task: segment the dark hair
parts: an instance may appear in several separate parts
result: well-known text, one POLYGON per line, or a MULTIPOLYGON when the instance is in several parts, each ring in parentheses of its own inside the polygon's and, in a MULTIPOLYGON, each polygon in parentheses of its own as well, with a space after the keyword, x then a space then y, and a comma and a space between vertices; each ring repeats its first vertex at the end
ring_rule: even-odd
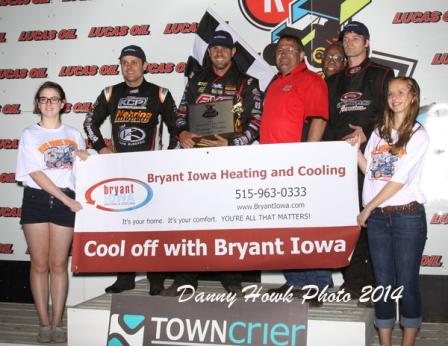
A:
MULTIPOLYGON (((413 96, 413 98, 403 122, 398 130, 398 139, 396 143, 392 145, 392 154, 397 154, 400 150, 405 148, 413 134, 413 128, 416 122, 416 119, 418 115, 420 106, 420 88, 416 80, 410 77, 395 77, 389 81, 386 97, 387 97, 391 83, 394 81, 403 81, 408 85, 410 92, 413 96)), ((389 106, 389 104, 386 100, 384 115, 379 121, 378 129, 380 137, 386 140, 388 144, 393 144, 392 135, 392 130, 394 123, 394 113, 389 106)))
MULTIPOLYGON (((45 89, 53 89, 57 91, 62 101, 65 102, 66 98, 65 93, 63 89, 60 85, 56 83, 51 81, 47 81, 42 84, 38 89, 35 95, 34 100, 34 113, 41 114, 41 112, 39 108, 38 107, 38 98, 40 97, 40 93, 45 89)), ((65 109, 65 107, 60 110, 60 114, 64 113, 65 109)))
POLYGON ((295 42, 297 42, 296 43, 298 47, 299 52, 304 52, 304 47, 302 41, 298 37, 291 35, 282 35, 279 40, 278 43, 283 39, 291 40, 295 42))

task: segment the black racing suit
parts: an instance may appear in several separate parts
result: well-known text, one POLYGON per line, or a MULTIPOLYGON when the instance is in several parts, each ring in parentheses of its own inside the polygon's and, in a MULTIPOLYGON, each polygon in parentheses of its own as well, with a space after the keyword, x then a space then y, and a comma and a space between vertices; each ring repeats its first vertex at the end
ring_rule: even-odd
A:
MULTIPOLYGON (((211 67, 205 68, 189 79, 180 104, 178 110, 176 124, 177 134, 189 129, 188 124, 188 105, 192 104, 213 102, 223 100, 233 99, 234 105, 240 102, 243 109, 241 114, 236 117, 235 121, 241 121, 242 133, 229 138, 229 145, 244 145, 249 144, 258 139, 261 119, 262 108, 261 93, 258 86, 258 80, 243 74, 238 69, 234 63, 224 76, 221 77, 216 75, 211 67)), ((240 286, 242 281, 242 276, 241 272, 221 272, 221 281, 225 289, 234 286, 240 286)), ((192 272, 186 273, 177 273, 175 280, 175 284, 179 286, 187 283, 197 288, 198 273, 192 272)))
POLYGON ((237 135, 229 138, 229 145, 242 145, 249 144, 258 139, 261 116, 261 93, 259 89, 257 80, 241 73, 234 63, 224 76, 221 77, 216 75, 211 67, 205 68, 191 78, 188 82, 178 109, 176 122, 177 134, 188 129, 188 105, 192 104, 213 102, 223 100, 233 99, 234 105, 241 103, 243 109, 241 114, 236 116, 235 122, 240 122, 242 129, 241 135, 237 135))
POLYGON ((167 125, 170 136, 169 148, 173 147, 176 141, 174 132, 176 113, 175 103, 168 89, 160 87, 144 80, 140 86, 131 88, 124 82, 105 88, 98 97, 91 110, 86 116, 84 127, 88 137, 94 148, 98 151, 107 146, 100 131, 101 125, 109 115, 112 126, 112 138, 114 151, 120 153, 162 149, 161 137, 162 131, 159 114, 163 123, 167 125))
MULTIPOLYGON (((175 128, 176 106, 169 90, 143 80, 142 84, 137 87, 131 88, 124 82, 112 86, 106 87, 98 97, 91 110, 86 116, 84 123, 84 129, 95 150, 100 151, 106 144, 100 131, 100 127, 107 117, 110 117, 112 128, 112 138, 114 151, 118 153, 162 149, 162 139, 163 127, 158 116, 166 125, 170 134, 169 149, 174 147, 177 141, 174 132, 175 128)), ((166 273, 146 273, 152 288, 162 286, 166 273)), ((132 286, 135 279, 135 273, 119 273, 117 281, 121 286, 132 286)))
MULTIPOLYGON (((368 58, 356 67, 348 68, 327 79, 329 94, 329 120, 326 140, 341 140, 345 136, 353 132, 349 124, 361 126, 365 135, 369 138, 380 117, 382 117, 386 100, 386 94, 388 83, 395 76, 392 69, 373 62, 368 58)), ((374 284, 374 280, 367 240, 367 232, 363 227, 349 266, 343 272, 345 290, 351 292, 355 299, 361 291, 362 287, 374 284)), ((358 187, 360 208, 362 208, 361 201, 364 174, 358 169, 358 187)))

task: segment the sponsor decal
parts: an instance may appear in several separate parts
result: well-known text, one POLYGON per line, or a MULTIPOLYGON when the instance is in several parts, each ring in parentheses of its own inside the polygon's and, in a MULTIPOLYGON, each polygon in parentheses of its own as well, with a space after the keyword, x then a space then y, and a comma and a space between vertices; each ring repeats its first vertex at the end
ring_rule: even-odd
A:
POLYGON ((118 108, 121 109, 146 109, 146 108, 148 101, 148 97, 126 96, 128 97, 122 98, 120 99, 118 103, 118 108))
POLYGON ((277 295, 276 299, 260 292, 262 288, 252 284, 252 291, 246 293, 249 298, 237 299, 232 292, 223 294, 197 292, 186 284, 178 299, 163 299, 151 297, 141 297, 113 295, 112 299, 108 339, 108 345, 203 345, 306 345, 307 335, 308 305, 288 300, 291 295, 277 295), (196 311, 192 316, 191 311, 196 311))
POLYGON ((4 106, 0 105, 0 111, 1 113, 6 115, 11 114, 21 114, 21 108, 20 110, 21 105, 19 104, 5 104, 4 106))
POLYGON ((3 172, 5 173, 0 173, 0 183, 15 183, 15 173, 7 173, 3 172))
POLYGON ((360 92, 350 92, 343 94, 341 97, 341 101, 347 101, 360 99, 362 97, 362 93, 360 92))
POLYGON ((108 345, 143 345, 144 335, 144 327, 145 317, 144 315, 126 314, 112 314, 110 318, 110 325, 109 330, 108 345))
POLYGON ((0 217, 21 217, 21 208, 12 207, 0 207, 0 217))
POLYGON ((22 5, 37 4, 35 5, 42 4, 49 4, 50 2, 50 0, 0 0, 0 6, 13 6, 22 5))
POLYGON ((74 104, 68 103, 65 104, 65 112, 68 113, 73 111, 75 113, 89 113, 92 107, 92 102, 78 102, 74 104))
POLYGON ((12 254, 14 253, 13 248, 13 244, 9 243, 0 243, 0 254, 12 254))
POLYGON ((7 41, 6 36, 6 32, 0 32, 0 43, 6 43, 7 41))
POLYGON ((15 69, 0 69, 0 80, 5 79, 24 79, 28 77, 31 78, 46 78, 47 76, 47 68, 32 68, 29 70, 25 68, 17 68, 15 69))
POLYGON ((0 149, 18 149, 19 139, 0 139, 0 149))
POLYGON ((448 63, 448 53, 436 53, 432 60, 431 65, 447 65, 448 63))
POLYGON ((444 225, 448 224, 448 212, 443 213, 441 212, 436 212, 432 217, 430 223, 431 224, 440 224, 444 225))
POLYGON ((448 10, 444 13, 437 11, 426 11, 424 12, 418 11, 414 12, 397 12, 393 19, 392 24, 407 24, 411 23, 415 24, 428 23, 435 23, 439 22, 443 18, 444 22, 448 22, 448 10))
POLYGON ((141 208, 150 202, 153 197, 153 190, 149 185, 142 181, 135 179, 122 177, 124 178, 114 178, 101 181, 88 188, 85 194, 87 204, 94 205, 97 209, 114 212, 123 212, 130 211, 141 208))
POLYGON ((138 145, 144 143, 144 140, 146 137, 145 131, 139 128, 135 127, 126 127, 126 125, 123 125, 119 127, 119 134, 118 132, 119 139, 121 144, 129 146, 138 145))
POLYGON ((444 257, 440 255, 423 255, 421 261, 421 267, 442 267, 443 265, 442 258, 444 257))
POLYGON ((183 33, 181 34, 190 33, 195 33, 199 24, 196 22, 191 22, 193 23, 168 23, 165 28, 163 34, 176 34, 183 33))
POLYGON ((98 74, 101 75, 119 75, 119 65, 103 65, 100 67, 96 65, 77 65, 75 66, 62 66, 59 73, 58 77, 73 77, 90 76, 94 76, 98 74))
POLYGON ((77 29, 62 29, 58 31, 56 30, 42 30, 22 31, 19 36, 18 40, 19 42, 30 41, 38 41, 55 40, 56 38, 60 40, 77 39, 77 29))
POLYGON ((268 30, 274 27, 279 23, 287 19, 289 14, 288 13, 289 6, 292 1, 290 0, 239 0, 238 2, 242 13, 249 22, 260 29, 268 30))
POLYGON ((150 25, 146 24, 142 25, 133 25, 132 27, 126 26, 113 26, 91 27, 87 38, 117 37, 121 37, 129 35, 133 36, 137 36, 150 35, 150 25))

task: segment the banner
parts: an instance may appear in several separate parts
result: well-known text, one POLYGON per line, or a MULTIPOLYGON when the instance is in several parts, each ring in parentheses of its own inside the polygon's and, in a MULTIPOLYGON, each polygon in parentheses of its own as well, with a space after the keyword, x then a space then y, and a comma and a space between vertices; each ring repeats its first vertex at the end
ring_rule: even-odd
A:
POLYGON ((261 295, 255 291, 256 285, 246 299, 236 299, 230 294, 208 293, 199 293, 195 295, 190 290, 178 300, 167 297, 149 297, 125 295, 112 295, 110 319, 107 345, 130 345, 134 346, 153 345, 289 345, 307 345, 307 327, 308 304, 303 304, 299 301, 292 301, 292 294, 275 298, 265 294, 261 295))
POLYGON ((73 272, 157 271, 207 271, 339 267, 346 266, 358 236, 358 228, 355 221, 358 212, 356 150, 344 142, 263 145, 129 153, 92 156, 84 162, 77 162, 77 198, 83 205, 83 210, 77 213, 73 249, 73 272))

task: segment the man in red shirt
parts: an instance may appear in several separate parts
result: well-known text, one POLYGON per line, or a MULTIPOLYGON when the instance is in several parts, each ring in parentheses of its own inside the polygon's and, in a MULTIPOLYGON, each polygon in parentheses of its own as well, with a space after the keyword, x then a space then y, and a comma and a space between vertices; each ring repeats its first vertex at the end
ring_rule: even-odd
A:
MULTIPOLYGON (((261 121, 260 144, 275 143, 290 143, 306 141, 321 141, 328 118, 328 94, 327 87, 324 81, 318 74, 308 70, 304 60, 304 50, 298 30, 286 27, 280 34, 280 38, 275 50, 276 65, 279 72, 269 86, 266 92, 261 121), (309 131, 304 131, 305 124, 309 131)), ((283 293, 293 286, 293 293, 300 293, 300 289, 304 283, 302 270, 289 270, 285 272, 286 284, 276 289, 270 290, 270 292, 283 293)), ((327 271, 307 270, 307 275, 316 286, 321 290, 326 286, 331 284, 331 276, 327 271)), ((322 303, 314 301, 309 303, 319 307, 322 303)))
POLYGON ((321 141, 328 117, 328 91, 325 83, 319 75, 307 69, 304 59, 305 54, 302 43, 297 30, 290 28, 286 28, 280 34, 280 38, 275 51, 276 64, 279 72, 271 83, 266 92, 262 116, 260 132, 260 144, 277 143, 286 143, 301 142, 304 124, 309 123, 309 131, 304 141, 321 141))

